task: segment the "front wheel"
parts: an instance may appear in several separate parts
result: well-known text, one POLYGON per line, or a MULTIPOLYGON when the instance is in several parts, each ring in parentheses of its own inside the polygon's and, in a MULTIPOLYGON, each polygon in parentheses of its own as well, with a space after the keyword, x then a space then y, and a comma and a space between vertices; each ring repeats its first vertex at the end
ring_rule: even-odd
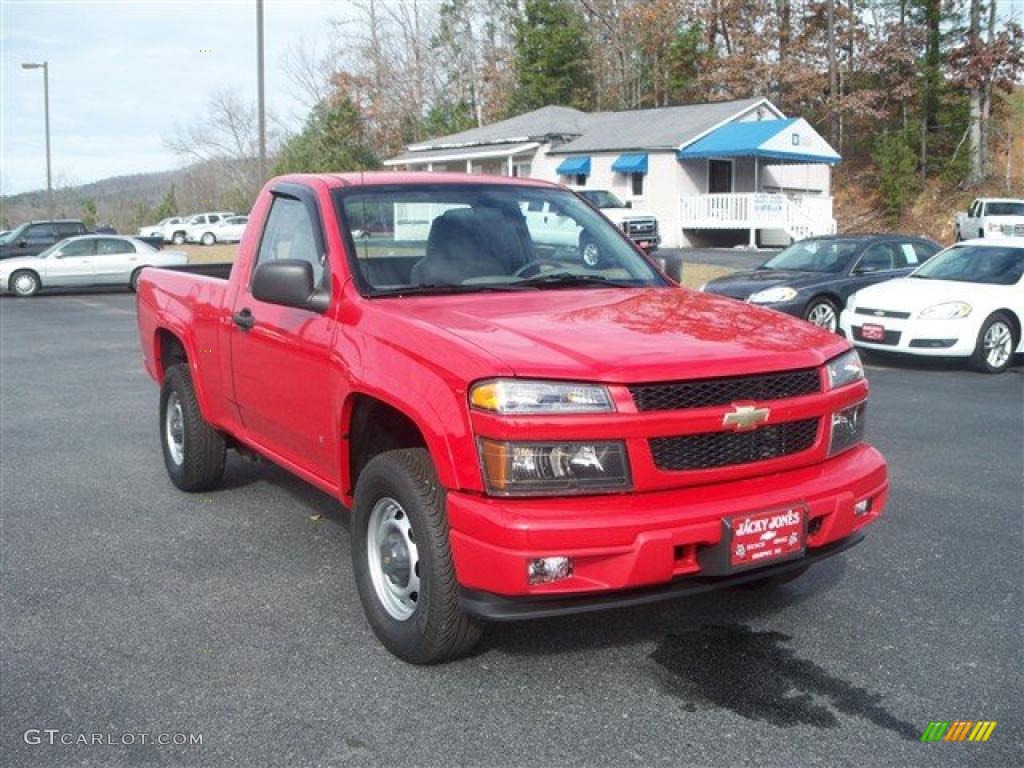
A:
POLYGON ((588 235, 584 234, 580 238, 578 247, 581 260, 585 266, 592 269, 600 267, 602 263, 602 254, 600 248, 594 239, 588 235))
POLYGON ((985 321, 979 333, 975 350, 970 360, 971 367, 981 372, 996 374, 1006 371, 1012 362, 1017 343, 1014 326, 1009 317, 1002 313, 995 313, 985 321))
POLYGON ((199 407, 187 364, 179 364, 169 368, 166 372, 161 390, 160 405, 160 434, 166 469, 173 484, 181 490, 191 492, 210 490, 219 483, 224 471, 226 452, 226 442, 223 434, 212 427, 203 417, 199 407))
POLYGON ((202 245, 206 246, 210 246, 216 243, 216 238, 214 234, 208 232, 203 234, 201 241, 202 245))
POLYGON ((184 232, 175 232, 172 238, 172 242, 176 245, 181 245, 185 243, 186 236, 184 232))
POLYGON ((805 313, 805 319, 812 324, 829 331, 835 333, 838 327, 838 317, 839 311, 837 307, 831 300, 824 298, 816 298, 809 304, 805 313))
POLYGON ((478 642, 482 627, 461 610, 448 535, 444 490, 440 487, 426 449, 418 448, 389 451, 376 456, 364 467, 356 484, 351 530, 352 560, 360 599, 373 632, 388 650, 405 661, 417 664, 439 663, 464 655, 478 642))
POLYGON ((40 287, 39 277, 32 271, 25 270, 16 272, 9 277, 9 286, 15 295, 26 298, 34 296, 38 291, 40 287))

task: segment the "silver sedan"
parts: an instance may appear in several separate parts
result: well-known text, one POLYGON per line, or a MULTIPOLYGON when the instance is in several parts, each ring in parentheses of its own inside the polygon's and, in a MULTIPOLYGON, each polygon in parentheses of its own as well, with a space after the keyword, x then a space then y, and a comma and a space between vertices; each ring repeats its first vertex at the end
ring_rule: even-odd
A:
POLYGON ((158 250, 141 241, 131 237, 99 235, 88 235, 69 238, 59 242, 37 256, 0 260, 0 292, 9 292, 22 297, 34 296, 41 288, 105 285, 130 287, 134 291, 141 269, 147 266, 164 267, 188 264, 188 256, 183 252, 158 250))

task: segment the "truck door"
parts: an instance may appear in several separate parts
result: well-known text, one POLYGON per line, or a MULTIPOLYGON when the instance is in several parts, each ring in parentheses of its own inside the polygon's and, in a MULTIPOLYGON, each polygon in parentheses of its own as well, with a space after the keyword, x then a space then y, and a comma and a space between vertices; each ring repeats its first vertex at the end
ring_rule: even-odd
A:
MULTIPOLYGON (((340 481, 336 411, 339 407, 331 387, 332 336, 335 324, 327 313, 260 302, 251 295, 251 271, 238 290, 232 312, 231 356, 236 401, 244 425, 252 440, 334 485, 340 481)), ((273 259, 303 259, 312 263, 316 279, 328 287, 326 250, 319 208, 312 190, 287 183, 275 188, 252 270, 273 259)))

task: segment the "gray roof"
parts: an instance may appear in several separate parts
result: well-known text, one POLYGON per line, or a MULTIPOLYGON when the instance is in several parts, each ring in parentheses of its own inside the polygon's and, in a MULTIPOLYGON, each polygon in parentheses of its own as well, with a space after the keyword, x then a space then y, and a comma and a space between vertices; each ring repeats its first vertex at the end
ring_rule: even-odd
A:
POLYGON ((400 164, 407 161, 414 161, 419 163, 451 157, 466 157, 491 154, 492 158, 516 154, 520 151, 533 150, 538 146, 538 141, 543 141, 542 137, 536 140, 466 145, 453 147, 407 151, 398 156, 386 160, 385 164, 400 164))
POLYGON ((550 154, 573 154, 605 151, 674 149, 763 100, 759 97, 740 100, 639 110, 587 113, 569 107, 549 106, 489 125, 411 145, 406 152, 390 161, 395 162, 409 157, 426 158, 425 151, 440 156, 480 150, 505 143, 565 137, 568 141, 551 149, 550 154))

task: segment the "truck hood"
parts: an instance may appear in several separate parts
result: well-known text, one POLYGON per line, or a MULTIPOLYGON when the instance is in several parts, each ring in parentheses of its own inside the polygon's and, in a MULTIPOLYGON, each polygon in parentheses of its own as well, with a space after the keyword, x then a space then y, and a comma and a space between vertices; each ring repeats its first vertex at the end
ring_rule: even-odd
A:
POLYGON ((743 304, 725 298, 674 288, 550 290, 522 293, 420 297, 393 300, 395 316, 457 336, 507 365, 517 376, 630 383, 738 375, 818 366, 850 347, 842 338, 784 314, 743 304))
POLYGON ((651 213, 643 210, 632 208, 602 208, 601 211, 604 215, 616 222, 632 219, 646 219, 657 218, 651 213))

